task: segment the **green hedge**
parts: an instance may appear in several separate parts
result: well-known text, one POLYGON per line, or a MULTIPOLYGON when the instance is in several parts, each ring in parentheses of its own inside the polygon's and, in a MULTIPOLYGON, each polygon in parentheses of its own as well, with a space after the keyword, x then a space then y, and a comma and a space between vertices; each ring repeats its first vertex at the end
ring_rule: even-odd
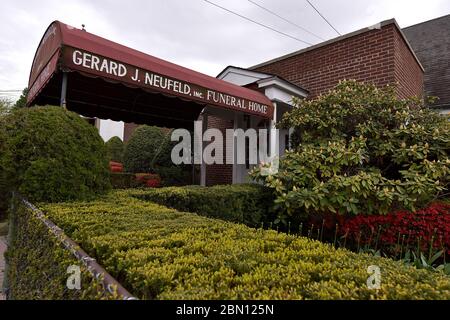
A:
POLYGON ((131 136, 125 147, 123 158, 124 163, 124 167, 127 172, 140 173, 149 172, 154 173, 156 167, 161 166, 169 166, 173 165, 171 159, 171 152, 173 143, 170 140, 170 133, 162 128, 154 126, 141 125, 135 130, 131 136))
POLYGON ((274 216, 271 210, 274 198, 271 192, 268 188, 255 184, 236 184, 234 185, 219 185, 210 187, 192 186, 159 188, 161 189, 140 190, 130 191, 130 195, 134 196, 140 199, 155 202, 178 210, 196 213, 210 217, 218 218, 229 221, 243 223, 250 226, 258 227, 263 223, 273 222, 274 216))
POLYGON ((125 147, 123 142, 119 137, 115 136, 111 138, 105 143, 105 144, 107 151, 108 156, 108 160, 117 162, 122 163, 123 161, 123 156, 125 147))
POLYGON ((143 183, 139 181, 136 180, 136 175, 132 173, 114 172, 112 173, 111 174, 111 184, 114 189, 121 189, 136 188, 143 185, 143 183))
POLYGON ((8 275, 9 299, 20 300, 91 299, 117 299, 118 297, 109 294, 105 294, 100 283, 94 279, 81 262, 76 259, 71 252, 64 248, 60 241, 51 233, 41 220, 36 217, 35 213, 17 201, 15 202, 16 209, 10 220, 14 227, 12 242, 6 254, 8 275), (81 272, 81 290, 70 290, 65 286, 68 277, 67 268, 72 265, 79 265, 81 272))
POLYGON ((244 225, 207 218, 190 213, 185 213, 131 197, 127 191, 115 191, 108 196, 93 202, 84 202, 41 205, 43 210, 93 257, 138 298, 153 299, 450 299, 450 278, 441 274, 413 268, 389 259, 354 253, 302 237, 257 229, 250 228, 244 225), (367 288, 367 269, 371 264, 381 267, 381 289, 375 290, 367 288))
POLYGON ((0 113, 0 221, 6 218, 7 214, 9 200, 10 196, 10 192, 7 179, 7 173, 6 168, 3 157, 1 155, 5 154, 7 150, 6 142, 7 138, 5 127, 2 122, 3 120, 1 112, 0 113))
POLYGON ((110 188, 108 164, 105 144, 99 134, 97 129, 89 124, 77 114, 56 106, 47 106, 20 109, 0 119, 1 131, 6 138, 5 145, 5 152, 0 152, 0 165, 6 173, 8 191, 17 190, 23 194, 32 201, 44 201, 53 202, 73 200, 85 200, 93 198, 98 194, 105 194, 110 188))

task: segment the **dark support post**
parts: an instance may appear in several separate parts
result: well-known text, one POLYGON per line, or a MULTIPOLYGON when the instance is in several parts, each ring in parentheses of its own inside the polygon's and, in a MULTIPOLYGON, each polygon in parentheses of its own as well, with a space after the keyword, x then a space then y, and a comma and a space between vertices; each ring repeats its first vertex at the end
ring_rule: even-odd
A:
POLYGON ((63 72, 62 79, 61 95, 60 106, 66 108, 66 102, 67 84, 67 72, 63 72))
MULTIPOLYGON (((192 168, 191 172, 192 178, 192 185, 195 185, 196 180, 195 175, 195 169, 194 152, 194 148, 191 148, 191 160, 192 168)), ((191 140, 191 146, 193 146, 195 142, 195 136, 193 136, 193 138, 191 140)))

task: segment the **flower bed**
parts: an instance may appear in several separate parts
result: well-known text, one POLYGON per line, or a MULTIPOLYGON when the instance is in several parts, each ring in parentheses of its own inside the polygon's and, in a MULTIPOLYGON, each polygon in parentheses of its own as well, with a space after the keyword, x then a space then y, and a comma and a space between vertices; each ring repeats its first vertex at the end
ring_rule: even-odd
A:
MULTIPOLYGON (((379 245, 384 247, 393 246, 400 244, 405 248, 419 248, 423 252, 427 252, 431 247, 438 250, 445 249, 448 255, 450 252, 450 204, 440 203, 435 203, 427 207, 414 212, 404 211, 399 211, 384 215, 360 215, 351 218, 344 221, 341 228, 341 234, 347 233, 349 237, 355 241, 359 241, 362 245, 373 245, 378 238, 379 245)), ((405 249, 401 250, 405 253, 405 249)))

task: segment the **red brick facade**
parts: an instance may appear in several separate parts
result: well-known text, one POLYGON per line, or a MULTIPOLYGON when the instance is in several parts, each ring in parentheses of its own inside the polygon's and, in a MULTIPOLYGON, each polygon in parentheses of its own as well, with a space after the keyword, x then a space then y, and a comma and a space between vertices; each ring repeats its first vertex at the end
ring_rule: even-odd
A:
POLYGON ((293 83, 310 91, 310 99, 334 87, 341 79, 354 79, 359 81, 370 82, 380 86, 399 83, 397 89, 400 96, 422 95, 423 87, 423 71, 394 23, 389 23, 378 29, 368 30, 367 32, 350 34, 337 41, 332 41, 328 44, 323 44, 302 50, 295 54, 256 66, 253 70, 277 75, 293 83))
POLYGON ((124 126, 124 133, 123 140, 124 142, 128 142, 131 136, 134 131, 139 125, 134 123, 125 123, 124 126))
POLYGON ((395 28, 395 78, 399 85, 397 89, 400 97, 422 96, 424 91, 424 72, 417 62, 413 54, 398 30, 395 28))
MULTIPOLYGON (((207 165, 206 170, 206 185, 211 186, 209 185, 226 184, 231 184, 232 182, 233 166, 229 164, 225 164, 226 160, 224 155, 223 164, 219 164, 207 165)), ((225 130, 229 128, 233 128, 233 121, 227 120, 217 117, 209 115, 208 118, 208 128, 216 128, 222 131, 222 134, 224 138, 224 151, 226 148, 225 130)))

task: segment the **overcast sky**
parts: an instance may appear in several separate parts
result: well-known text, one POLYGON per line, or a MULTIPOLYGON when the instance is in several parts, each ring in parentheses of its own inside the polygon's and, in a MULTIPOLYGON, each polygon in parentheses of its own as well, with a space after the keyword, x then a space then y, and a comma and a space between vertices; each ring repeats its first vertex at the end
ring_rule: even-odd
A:
MULTIPOLYGON (((49 24, 55 19, 76 27, 85 24, 87 31, 155 56, 210 75, 215 76, 227 65, 247 67, 305 47, 304 43, 281 35, 228 13, 201 0, 38 0, 2 0, 0 14, 0 96, 11 95, 3 90, 20 90, 27 85, 31 63, 39 42, 49 24)), ((344 34, 395 17, 402 28, 450 13, 450 0, 310 0, 340 33, 344 34)), ((325 39, 335 38, 337 34, 309 5, 305 0, 251 0, 325 39)), ((210 0, 220 5, 299 39, 315 44, 322 40, 270 14, 246 0, 210 0)))

